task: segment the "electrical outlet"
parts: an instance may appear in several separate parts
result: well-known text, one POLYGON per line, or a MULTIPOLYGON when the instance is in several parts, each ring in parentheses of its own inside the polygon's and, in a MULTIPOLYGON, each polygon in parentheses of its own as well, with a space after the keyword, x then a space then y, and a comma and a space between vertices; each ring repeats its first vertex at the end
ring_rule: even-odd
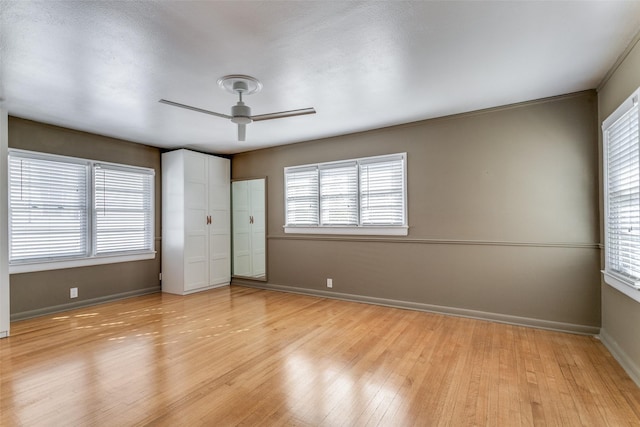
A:
POLYGON ((327 286, 328 288, 332 288, 333 286, 333 282, 332 278, 327 278, 327 286))
POLYGON ((78 288, 76 287, 72 288, 70 288, 70 298, 77 298, 78 296, 78 288))

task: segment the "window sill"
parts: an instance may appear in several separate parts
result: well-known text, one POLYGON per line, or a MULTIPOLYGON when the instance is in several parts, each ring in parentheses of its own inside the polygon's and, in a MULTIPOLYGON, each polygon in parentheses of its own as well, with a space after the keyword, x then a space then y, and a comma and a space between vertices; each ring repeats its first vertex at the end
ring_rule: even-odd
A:
POLYGON ((341 227, 337 226, 331 227, 298 227, 284 226, 284 232, 294 234, 318 234, 341 235, 379 235, 400 236, 404 236, 408 235, 408 226, 381 226, 359 227, 341 227))
POLYGON ((99 256, 87 258, 75 259, 60 261, 59 260, 53 261, 24 264, 15 264, 9 266, 9 273, 13 274, 52 270, 79 267, 99 265, 134 261, 155 259, 157 252, 153 252, 139 253, 135 254, 104 256, 99 256))
POLYGON ((640 289, 634 286, 628 282, 622 279, 617 276, 603 270, 602 272, 605 283, 614 288, 638 302, 640 302, 640 289))

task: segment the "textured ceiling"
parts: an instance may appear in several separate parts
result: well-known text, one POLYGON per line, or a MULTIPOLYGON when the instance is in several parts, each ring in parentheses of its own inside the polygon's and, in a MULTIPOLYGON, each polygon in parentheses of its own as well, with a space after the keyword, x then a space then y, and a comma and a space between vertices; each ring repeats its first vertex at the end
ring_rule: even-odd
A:
POLYGON ((265 147, 321 138, 595 88, 640 28, 640 1, 391 2, 251 2, 55 1, 37 2, 0 0, 0 105, 16 116, 167 148, 188 147, 215 153, 234 153, 265 147), (246 142, 236 142, 236 126, 227 120, 157 103, 162 98, 227 114, 237 98, 217 87, 217 78, 229 74, 248 74, 262 80, 263 90, 244 99, 256 114, 315 106, 317 114, 248 124, 246 142))

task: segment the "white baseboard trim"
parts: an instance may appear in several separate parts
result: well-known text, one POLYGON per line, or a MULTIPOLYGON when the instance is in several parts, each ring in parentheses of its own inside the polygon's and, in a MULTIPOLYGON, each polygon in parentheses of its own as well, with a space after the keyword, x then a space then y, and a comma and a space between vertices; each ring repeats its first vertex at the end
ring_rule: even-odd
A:
POLYGON ((640 386, 640 368, 632 358, 628 356, 624 350, 619 345, 606 331, 606 330, 602 328, 598 337, 604 345, 618 362, 639 388, 640 386))
POLYGON ((199 288, 176 293, 163 290, 162 292, 175 294, 176 295, 182 295, 184 296, 205 291, 231 285, 229 284, 231 283, 227 282, 225 283, 221 283, 199 288))
POLYGON ((342 300, 380 305, 385 306, 456 316, 488 321, 555 331, 594 336, 600 334, 600 327, 583 325, 524 317, 460 308, 443 306, 390 299, 349 294, 320 290, 301 288, 234 278, 230 284, 250 287, 309 295, 342 300))
POLYGON ((0 339, 5 338, 9 336, 8 331, 0 331, 0 339))
POLYGON ((10 319, 12 321, 22 320, 47 315, 64 311, 91 306, 99 304, 138 296, 148 294, 160 292, 161 290, 160 285, 116 294, 63 304, 11 314, 10 319))

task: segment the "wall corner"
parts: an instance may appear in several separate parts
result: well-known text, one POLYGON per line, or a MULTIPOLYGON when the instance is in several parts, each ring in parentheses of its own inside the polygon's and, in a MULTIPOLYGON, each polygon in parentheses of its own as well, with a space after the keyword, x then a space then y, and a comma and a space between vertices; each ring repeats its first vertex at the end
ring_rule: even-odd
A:
POLYGON ((9 285, 8 260, 8 112, 5 108, 0 108, 0 338, 7 337, 9 333, 10 324, 9 285))

